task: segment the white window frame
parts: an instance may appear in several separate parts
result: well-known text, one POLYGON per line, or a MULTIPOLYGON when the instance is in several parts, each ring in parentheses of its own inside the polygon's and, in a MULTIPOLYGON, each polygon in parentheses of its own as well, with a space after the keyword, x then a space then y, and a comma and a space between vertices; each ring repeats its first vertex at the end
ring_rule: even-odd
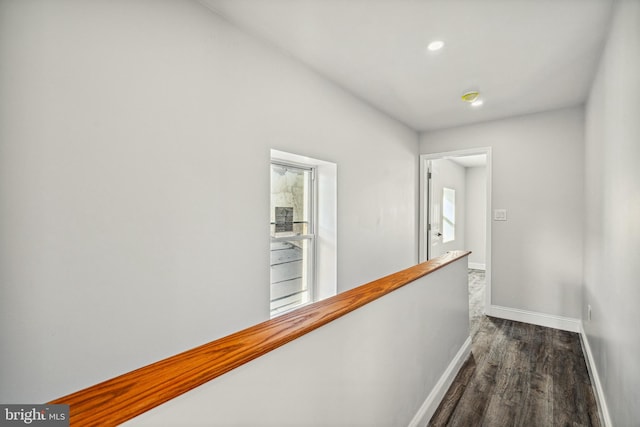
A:
POLYGON ((335 163, 278 150, 270 149, 271 161, 281 161, 309 167, 314 167, 316 171, 315 182, 316 186, 315 207, 316 218, 315 225, 315 232, 316 238, 314 259, 315 265, 314 302, 336 295, 338 289, 337 282, 337 167, 335 163))
MULTIPOLYGON (((316 170, 315 167, 284 160, 272 159, 270 164, 286 168, 294 169, 308 172, 310 181, 307 189, 309 194, 304 195, 308 199, 305 207, 308 211, 308 221, 306 234, 295 234, 273 237, 272 235, 270 239, 272 243, 281 242, 297 242, 306 241, 308 246, 303 251, 303 278, 306 283, 307 300, 297 304, 271 310, 270 311, 271 318, 296 309, 316 301, 316 288, 315 284, 317 279, 316 270, 316 248, 317 198, 316 170)), ((270 306, 274 301, 270 297, 270 306)))

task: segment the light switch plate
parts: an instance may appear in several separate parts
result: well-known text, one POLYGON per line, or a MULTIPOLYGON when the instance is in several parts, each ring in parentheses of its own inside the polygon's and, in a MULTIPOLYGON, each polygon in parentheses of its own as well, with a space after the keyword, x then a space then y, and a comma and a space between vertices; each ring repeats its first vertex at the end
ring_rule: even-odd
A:
POLYGON ((495 208, 493 217, 494 221, 507 221, 507 210, 505 209, 496 209, 495 208))

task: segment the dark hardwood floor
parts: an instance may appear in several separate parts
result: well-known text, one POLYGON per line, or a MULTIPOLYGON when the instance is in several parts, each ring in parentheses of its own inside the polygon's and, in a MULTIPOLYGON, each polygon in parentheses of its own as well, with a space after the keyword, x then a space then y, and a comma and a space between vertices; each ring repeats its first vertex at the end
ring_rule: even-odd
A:
MULTIPOLYGON (((471 307, 472 354, 464 364, 428 426, 485 426, 490 427, 513 426, 538 426, 545 427, 568 426, 601 426, 592 388, 578 334, 517 322, 488 317, 480 314, 471 307)), ((474 290, 471 285, 472 303, 474 290)))

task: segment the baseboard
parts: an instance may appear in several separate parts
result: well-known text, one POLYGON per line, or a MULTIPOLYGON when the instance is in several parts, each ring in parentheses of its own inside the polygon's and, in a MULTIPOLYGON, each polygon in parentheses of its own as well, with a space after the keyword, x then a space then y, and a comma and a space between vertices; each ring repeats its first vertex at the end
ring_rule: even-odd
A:
POLYGON ((409 427, 422 427, 427 425, 455 378, 461 367, 468 357, 471 351, 471 339, 469 336, 438 381, 421 406, 418 411, 409 424, 409 427))
POLYGON ((612 423, 604 395, 604 392, 599 377, 592 352, 589 343, 588 338, 584 330, 582 322, 580 324, 580 334, 581 342, 586 361, 587 366, 593 387, 598 407, 599 412, 601 416, 601 421, 604 427, 612 427, 612 423))
POLYGON ((511 320, 562 330, 578 333, 581 331, 581 321, 578 319, 564 317, 506 307, 491 305, 488 312, 486 314, 490 316, 511 320))
POLYGON ((468 263, 468 267, 469 269, 482 270, 486 270, 486 264, 482 263, 478 263, 470 262, 468 263))

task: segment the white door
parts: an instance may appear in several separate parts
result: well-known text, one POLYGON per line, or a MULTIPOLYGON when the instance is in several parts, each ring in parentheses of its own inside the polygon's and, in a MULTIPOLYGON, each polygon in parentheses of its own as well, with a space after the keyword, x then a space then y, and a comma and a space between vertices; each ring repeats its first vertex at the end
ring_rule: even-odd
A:
POLYGON ((429 210, 427 229, 428 243, 428 260, 437 257, 449 251, 464 249, 464 237, 462 223, 462 206, 464 195, 464 168, 448 159, 438 159, 427 162, 429 171, 427 175, 429 196, 428 198, 429 210))

